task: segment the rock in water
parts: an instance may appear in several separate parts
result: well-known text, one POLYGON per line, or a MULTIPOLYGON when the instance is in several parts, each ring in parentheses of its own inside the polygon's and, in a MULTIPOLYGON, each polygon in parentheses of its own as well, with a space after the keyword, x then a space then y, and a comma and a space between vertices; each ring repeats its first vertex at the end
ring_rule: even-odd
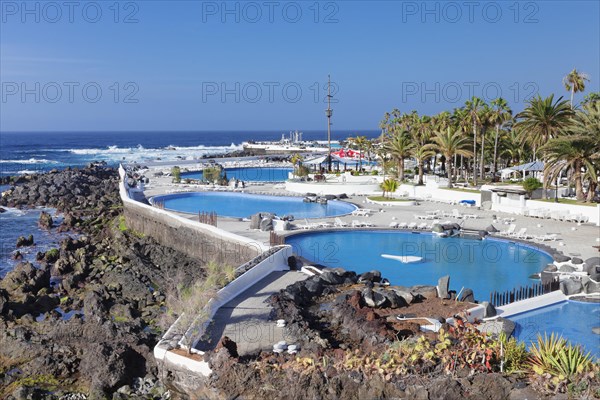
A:
POLYGON ((44 211, 41 212, 38 222, 38 226, 43 229, 50 230, 53 226, 53 220, 50 214, 44 211))
POLYGON ((27 238, 23 236, 21 236, 17 239, 16 244, 16 248, 21 247, 32 246, 34 243, 33 235, 29 235, 27 238))
POLYGON ((465 302, 473 302, 475 301, 474 296, 474 294, 472 290, 468 288, 466 288, 462 293, 460 301, 465 302))
POLYGON ((0 207, 0 214, 6 212, 6 210, 4 208, 0 207))

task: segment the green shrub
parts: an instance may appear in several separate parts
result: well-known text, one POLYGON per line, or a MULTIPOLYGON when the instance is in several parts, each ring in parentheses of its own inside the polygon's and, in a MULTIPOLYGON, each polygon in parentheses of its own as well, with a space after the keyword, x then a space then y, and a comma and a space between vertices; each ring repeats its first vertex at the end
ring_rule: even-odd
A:
POLYGON ((531 196, 531 193, 536 190, 542 187, 543 187, 543 185, 537 178, 531 177, 525 179, 522 184, 524 190, 531 196))
POLYGON ((221 178, 221 172, 222 172, 220 167, 208 167, 203 170, 203 176, 204 180, 210 183, 214 183, 218 182, 221 178))
POLYGON ((172 179, 173 183, 180 183, 181 181, 181 171, 180 167, 176 166, 174 166, 171 170, 172 179))

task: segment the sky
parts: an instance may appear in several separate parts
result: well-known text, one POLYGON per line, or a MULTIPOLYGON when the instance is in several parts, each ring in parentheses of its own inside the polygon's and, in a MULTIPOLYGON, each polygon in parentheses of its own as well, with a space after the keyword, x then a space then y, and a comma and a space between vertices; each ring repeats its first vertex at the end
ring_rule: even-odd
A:
MULTIPOLYGON (((427 1, 158 1, 0 1, 0 131, 215 130, 319 130, 327 128, 325 116, 328 74, 332 75, 333 129, 376 129, 384 113, 395 108, 429 115, 459 107, 473 94, 490 101, 501 95, 516 112, 521 110, 526 100, 535 94, 568 97, 561 80, 573 67, 590 75, 585 94, 600 89, 600 6, 598 1, 427 1)), ((576 93, 575 103, 584 97, 576 93)))

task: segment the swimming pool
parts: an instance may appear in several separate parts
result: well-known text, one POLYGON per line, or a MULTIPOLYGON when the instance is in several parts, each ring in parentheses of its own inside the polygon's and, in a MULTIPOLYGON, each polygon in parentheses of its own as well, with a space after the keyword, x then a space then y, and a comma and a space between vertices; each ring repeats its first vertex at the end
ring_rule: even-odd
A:
MULTIPOLYGON (((288 180, 288 173, 292 172, 292 168, 260 167, 240 167, 238 168, 227 168, 224 170, 228 179, 237 179, 242 181, 263 182, 280 182, 288 180)), ((203 180, 203 175, 202 171, 186 172, 181 174, 181 177, 185 179, 192 179, 203 180)))
POLYGON ((318 218, 338 216, 350 213, 356 209, 356 205, 336 200, 330 201, 326 204, 310 203, 305 203, 301 197, 276 196, 261 195, 242 193, 212 192, 194 192, 160 196, 153 197, 153 202, 163 202, 165 209, 189 213, 208 212, 215 212, 220 216, 240 218, 245 218, 260 212, 271 212, 280 216, 293 215, 296 219, 303 218, 318 218))
POLYGON ((591 352, 596 358, 600 360, 600 335, 592 333, 592 328, 600 326, 600 304, 576 301, 570 300, 507 317, 516 323, 514 336, 530 347, 532 342, 536 343, 538 333, 544 336, 544 332, 549 336, 553 332, 568 340, 572 343, 581 345, 587 351, 591 352))
POLYGON ((368 231, 337 231, 306 233, 289 236, 285 242, 292 245, 295 253, 317 263, 332 267, 341 267, 361 273, 376 269, 394 285, 410 286, 419 284, 436 285, 439 278, 445 275, 450 275, 450 289, 458 291, 463 287, 473 289, 476 300, 488 300, 491 292, 510 290, 517 286, 537 283, 528 277, 542 270, 545 265, 552 262, 552 258, 547 254, 527 245, 489 238, 484 241, 459 238, 441 238, 428 233, 417 234, 409 232, 366 230, 368 231), (397 260, 381 257, 382 254, 397 256, 414 256, 423 257, 423 261, 415 263, 403 263, 397 260))

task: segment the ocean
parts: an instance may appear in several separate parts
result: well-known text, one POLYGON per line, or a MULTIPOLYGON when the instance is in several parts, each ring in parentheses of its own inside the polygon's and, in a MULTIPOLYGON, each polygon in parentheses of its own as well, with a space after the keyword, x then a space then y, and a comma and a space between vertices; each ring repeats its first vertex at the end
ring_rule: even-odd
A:
MULTIPOLYGON (((242 149, 242 142, 250 140, 258 141, 279 140, 283 132, 279 131, 261 132, 220 131, 216 132, 201 131, 203 132, 34 132, 0 132, 0 176, 8 176, 46 172, 53 169, 62 169, 68 167, 82 167, 93 161, 103 161, 114 166, 123 161, 131 162, 136 161, 191 159, 209 155, 216 155, 242 149)), ((33 262, 38 251, 45 251, 56 246, 65 235, 41 230, 37 227, 37 220, 42 209, 33 210, 10 210, 0 214, 0 278, 10 271, 18 261, 13 260, 16 238, 33 234, 36 245, 32 247, 20 249, 25 259, 33 262)), ((379 135, 380 131, 332 131, 332 140, 341 140, 358 134, 373 138, 379 135)), ((327 136, 325 131, 304 131, 303 140, 326 140, 327 136)), ((46 210, 58 218, 54 210, 46 210)), ((9 188, 0 186, 0 192, 9 188)))
MULTIPOLYGON (((38 133, 8 132, 0 132, 0 176, 14 175, 44 172, 56 168, 60 169, 69 166, 83 166, 92 161, 104 161, 111 165, 117 165, 120 161, 141 162, 159 159, 163 160, 190 159, 201 157, 205 155, 215 155, 242 149, 241 142, 250 141, 280 140, 282 131, 259 132, 220 131, 216 132, 202 131, 198 132, 45 132, 38 133)), ((379 135, 380 131, 332 131, 332 139, 339 140, 360 134, 371 138, 379 135)), ((325 131, 306 131, 303 136, 304 140, 326 140, 327 136, 325 131)))

